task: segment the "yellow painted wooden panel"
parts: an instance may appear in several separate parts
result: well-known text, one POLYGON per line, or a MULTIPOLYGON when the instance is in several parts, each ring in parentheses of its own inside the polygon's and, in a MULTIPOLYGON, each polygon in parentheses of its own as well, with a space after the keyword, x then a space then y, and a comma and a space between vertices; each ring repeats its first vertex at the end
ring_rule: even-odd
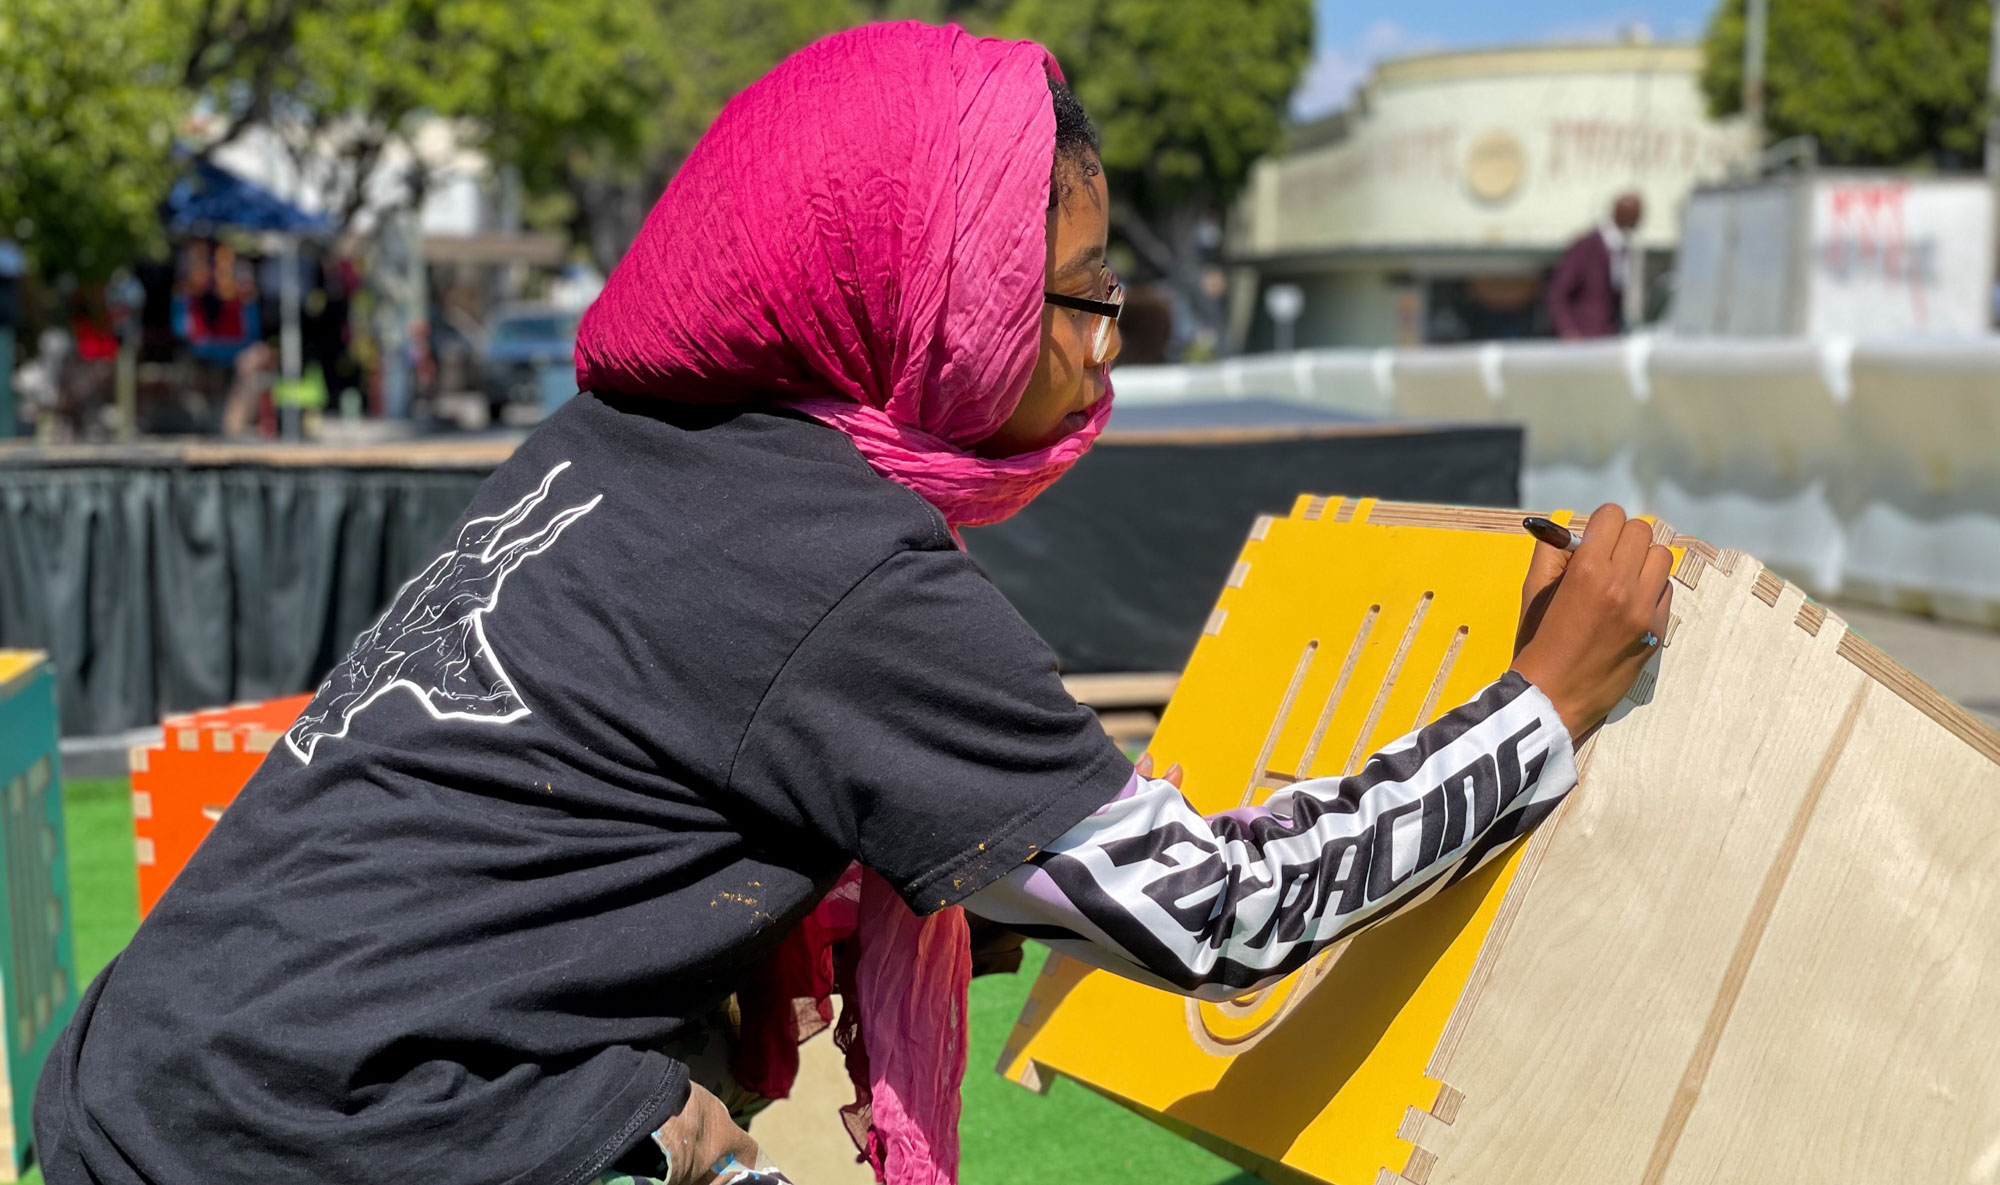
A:
POLYGON ((19 650, 0 650, 0 691, 8 690, 15 681, 37 669, 47 661, 47 655, 41 651, 19 650))
MULTIPOLYGON (((1511 662, 1519 589, 1533 541, 1516 531, 1454 531, 1368 522, 1374 503, 1302 498, 1291 517, 1260 522, 1154 737, 1156 761, 1183 764, 1189 800, 1208 813, 1260 801, 1287 779, 1351 772, 1372 751, 1476 694, 1511 662)), ((1403 1169, 1412 1146, 1396 1134, 1410 1108, 1431 1109, 1441 1089, 1425 1072, 1520 858, 1519 850, 1411 914, 1369 932, 1258 997, 1223 1005, 1200 1004, 1054 959, 1017 1028, 1003 1072, 1031 1080, 1042 1066, 1328 1182, 1372 1184, 1382 1168, 1403 1169)))

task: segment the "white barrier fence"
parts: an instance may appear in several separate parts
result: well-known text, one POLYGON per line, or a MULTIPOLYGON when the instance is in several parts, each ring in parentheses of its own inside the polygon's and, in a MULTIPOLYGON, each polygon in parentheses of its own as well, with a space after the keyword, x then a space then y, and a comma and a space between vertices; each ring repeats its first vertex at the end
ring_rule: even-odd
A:
POLYGON ((1513 343, 1395 350, 1301 351, 1198 365, 1121 368, 1115 379, 1120 402, 1147 404, 1267 397, 1371 416, 1468 422, 1515 421, 1527 428, 1523 499, 1530 507, 1586 509, 1608 500, 1662 516, 1683 531, 1756 554, 1820 597, 1840 596, 2000 628, 2000 337, 1956 339, 1692 339, 1634 336, 1594 343, 1513 343))

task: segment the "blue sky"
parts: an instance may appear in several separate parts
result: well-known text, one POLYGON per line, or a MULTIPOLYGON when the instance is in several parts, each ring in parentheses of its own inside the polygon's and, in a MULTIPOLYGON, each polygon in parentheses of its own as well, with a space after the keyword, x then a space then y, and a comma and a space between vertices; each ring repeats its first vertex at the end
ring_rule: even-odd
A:
POLYGON ((1716 0, 1372 0, 1316 0, 1316 55, 1294 101, 1294 115, 1307 119, 1339 108, 1375 60, 1434 50, 1523 43, 1600 42, 1616 39, 1622 29, 1643 25, 1657 39, 1690 40, 1698 37, 1716 0))

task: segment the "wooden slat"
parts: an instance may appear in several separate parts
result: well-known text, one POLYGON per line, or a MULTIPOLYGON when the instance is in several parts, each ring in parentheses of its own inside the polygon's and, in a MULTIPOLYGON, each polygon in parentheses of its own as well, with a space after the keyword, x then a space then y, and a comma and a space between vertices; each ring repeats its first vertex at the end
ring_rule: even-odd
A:
POLYGON ((1152 712, 1128 711, 1114 711, 1099 714, 1099 723, 1107 735, 1121 743, 1142 742, 1151 737, 1157 729, 1158 715, 1152 712))
POLYGON ((1732 969, 1732 959, 1823 760, 1864 681, 1833 659, 1830 645, 1777 618, 1752 592, 1756 573, 1741 567, 1733 577, 1717 572, 1675 601, 1684 622, 1671 655, 1661 660, 1654 701, 1600 730, 1579 792, 1535 838, 1508 895, 1512 918, 1493 932, 1481 957, 1485 975, 1429 1071, 1467 1094, 1459 1120, 1437 1137, 1438 1183, 1639 1181, 1732 969))
POLYGON ((1372 524, 1380 526, 1416 526, 1519 534, 1523 533, 1522 521, 1525 516, 1542 512, 1501 509, 1445 506, 1405 503, 1379 502, 1367 520, 1372 524))
POLYGON ((1063 678, 1064 687, 1077 702, 1096 709, 1105 709, 1165 706, 1180 678, 1179 672, 1165 671, 1070 675, 1063 678))

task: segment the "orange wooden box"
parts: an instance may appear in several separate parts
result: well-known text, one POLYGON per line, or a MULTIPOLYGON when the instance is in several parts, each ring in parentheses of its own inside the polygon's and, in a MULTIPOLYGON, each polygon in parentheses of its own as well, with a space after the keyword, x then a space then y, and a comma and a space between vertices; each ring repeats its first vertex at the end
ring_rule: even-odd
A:
POLYGON ((160 745, 131 750, 131 784, 140 914, 147 915, 213 825, 311 699, 308 694, 166 718, 160 745))

